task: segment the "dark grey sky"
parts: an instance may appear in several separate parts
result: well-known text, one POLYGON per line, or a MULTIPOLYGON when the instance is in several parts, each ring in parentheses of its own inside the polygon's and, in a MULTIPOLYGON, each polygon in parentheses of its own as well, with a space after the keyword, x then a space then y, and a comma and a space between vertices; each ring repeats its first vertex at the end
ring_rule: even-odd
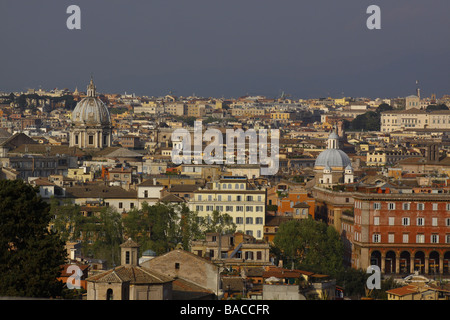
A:
POLYGON ((419 80, 423 95, 428 96, 434 93, 439 97, 450 92, 450 18, 450 1, 446 0, 341 0, 130 0, 87 0, 83 1, 43 0, 0 0, 0 26, 1 52, 0 91, 24 90, 28 88, 64 88, 84 90, 92 73, 99 91, 156 96, 166 94, 171 90, 177 95, 187 95, 236 97, 247 94, 260 94, 274 97, 284 91, 296 98, 355 96, 382 97, 406 96, 415 92, 415 81, 419 80), (381 7, 382 30, 368 30, 366 8, 374 3, 381 7), (66 9, 71 3, 81 7, 81 30, 68 30, 66 9))

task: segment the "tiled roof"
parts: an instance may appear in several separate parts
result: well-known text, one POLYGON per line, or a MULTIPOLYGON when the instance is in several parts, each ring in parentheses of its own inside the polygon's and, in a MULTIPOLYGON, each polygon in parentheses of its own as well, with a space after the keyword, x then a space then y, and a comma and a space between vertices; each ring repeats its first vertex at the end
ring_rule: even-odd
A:
POLYGON ((387 293, 396 295, 401 296, 402 296, 415 293, 418 292, 418 286, 408 285, 402 287, 396 288, 386 291, 387 293))
POLYGON ((173 279, 159 273, 137 266, 121 266, 97 275, 88 278, 87 281, 99 283, 108 282, 126 282, 128 281, 133 284, 161 284, 173 281, 173 279))
POLYGON ((109 186, 101 184, 88 184, 90 185, 67 187, 66 190, 66 196, 69 198, 101 198, 105 199, 112 198, 128 198, 137 199, 137 191, 133 190, 126 190, 120 187, 116 186, 109 186))

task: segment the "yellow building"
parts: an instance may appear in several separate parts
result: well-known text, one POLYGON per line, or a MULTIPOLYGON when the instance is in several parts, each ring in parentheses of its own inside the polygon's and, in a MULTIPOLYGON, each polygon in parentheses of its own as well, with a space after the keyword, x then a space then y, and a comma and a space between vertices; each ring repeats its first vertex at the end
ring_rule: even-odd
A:
POLYGON ((206 217, 211 215, 215 210, 221 213, 225 213, 231 216, 236 226, 236 230, 252 236, 259 240, 263 239, 263 229, 265 221, 266 190, 252 187, 247 178, 239 176, 225 176, 208 184, 206 188, 200 189, 194 192, 194 197, 189 201, 188 205, 190 210, 198 213, 199 217, 206 217))
POLYGON ((68 170, 67 177, 84 183, 84 182, 93 181, 94 179, 94 174, 92 171, 88 171, 87 168, 69 168, 68 170))
POLYGON ((282 120, 286 121, 290 119, 290 113, 288 112, 272 112, 270 115, 272 120, 282 120))

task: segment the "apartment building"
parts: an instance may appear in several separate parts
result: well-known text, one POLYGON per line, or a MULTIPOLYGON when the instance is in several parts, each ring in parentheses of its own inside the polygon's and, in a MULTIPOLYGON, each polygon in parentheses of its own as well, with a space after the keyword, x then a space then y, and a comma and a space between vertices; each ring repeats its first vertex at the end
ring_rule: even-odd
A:
POLYGON ((216 210, 222 213, 226 213, 230 215, 237 227, 237 230, 254 237, 258 240, 263 239, 263 230, 265 218, 266 190, 263 188, 256 187, 251 184, 246 177, 236 176, 224 176, 219 179, 207 184, 204 188, 200 188, 194 192, 194 197, 189 201, 188 205, 190 210, 197 212, 199 216, 206 217, 216 210))
POLYGON ((354 200, 354 221, 352 267, 365 269, 370 265, 376 265, 380 267, 382 273, 389 274, 409 274, 416 271, 426 275, 450 275, 450 198, 448 194, 430 193, 392 194, 367 194, 355 193, 354 200))
POLYGON ((450 110, 443 110, 429 111, 413 108, 414 109, 400 110, 396 110, 386 111, 381 113, 381 132, 389 132, 406 129, 448 129, 450 122, 450 110))

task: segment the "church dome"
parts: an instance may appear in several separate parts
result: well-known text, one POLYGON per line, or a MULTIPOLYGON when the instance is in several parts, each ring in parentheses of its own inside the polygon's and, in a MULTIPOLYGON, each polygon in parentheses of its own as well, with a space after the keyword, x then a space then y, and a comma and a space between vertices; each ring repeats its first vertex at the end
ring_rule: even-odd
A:
POLYGON ((109 111, 107 107, 100 99, 96 97, 96 89, 92 79, 91 80, 87 92, 87 96, 78 102, 72 113, 72 123, 80 123, 94 125, 102 125, 102 126, 111 124, 111 120, 109 111))
POLYGON ((328 145, 327 149, 320 153, 315 162, 315 169, 328 168, 338 168, 343 170, 349 166, 351 167, 351 163, 350 159, 347 154, 338 148, 339 144, 339 139, 338 135, 334 132, 329 135, 327 145, 328 145))
POLYGON ((327 167, 334 168, 338 167, 343 169, 350 165, 351 167, 351 162, 349 158, 342 150, 338 149, 327 149, 320 153, 315 162, 315 166, 316 168, 321 167, 327 167))

